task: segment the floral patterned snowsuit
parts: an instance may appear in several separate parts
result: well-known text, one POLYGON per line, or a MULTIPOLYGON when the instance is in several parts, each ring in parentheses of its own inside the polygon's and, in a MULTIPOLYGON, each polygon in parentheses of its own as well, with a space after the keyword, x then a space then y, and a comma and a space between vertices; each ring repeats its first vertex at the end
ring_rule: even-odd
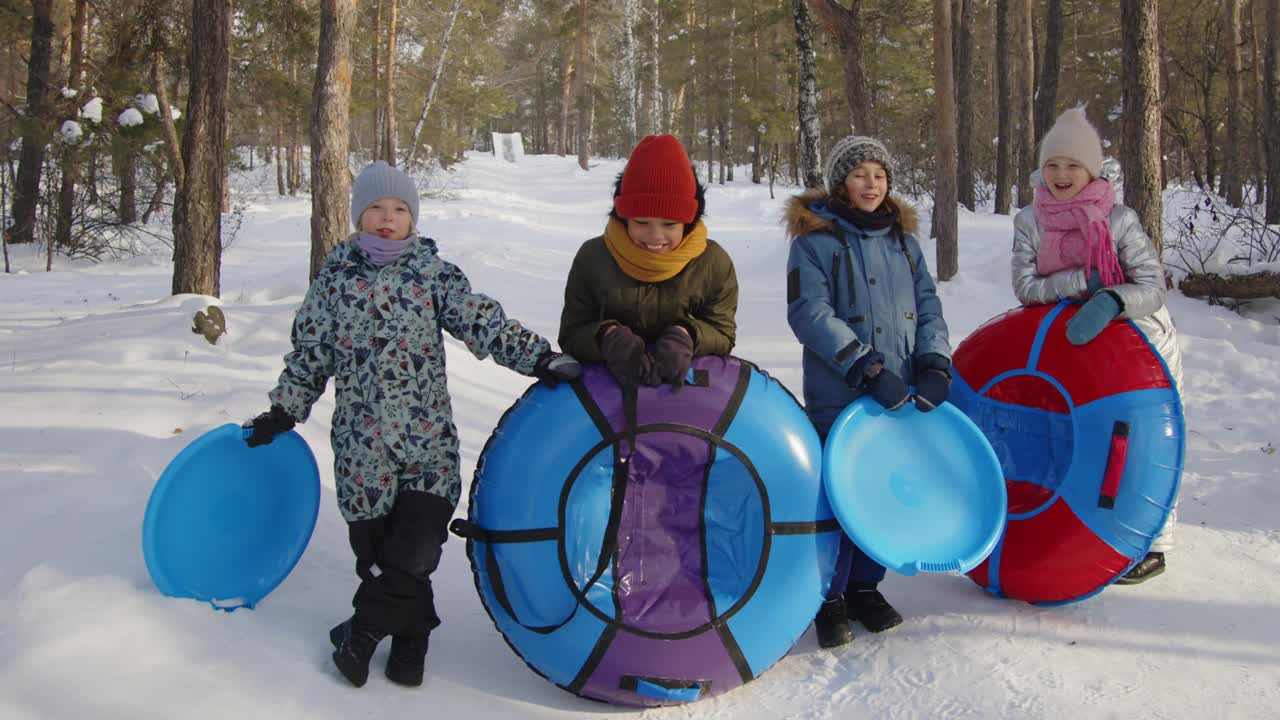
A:
POLYGON ((312 404, 321 396, 330 377, 336 379, 336 404, 331 425, 338 504, 348 523, 388 515, 399 491, 416 490, 441 496, 455 506, 460 496, 459 443, 448 394, 442 330, 461 340, 478 359, 492 354, 497 363, 530 376, 537 359, 551 347, 545 339, 506 317, 498 301, 473 291, 460 268, 439 258, 434 240, 418 237, 398 260, 380 268, 350 239, 332 249, 297 314, 292 331, 293 350, 285 356, 285 367, 269 397, 300 422, 308 417, 312 404))

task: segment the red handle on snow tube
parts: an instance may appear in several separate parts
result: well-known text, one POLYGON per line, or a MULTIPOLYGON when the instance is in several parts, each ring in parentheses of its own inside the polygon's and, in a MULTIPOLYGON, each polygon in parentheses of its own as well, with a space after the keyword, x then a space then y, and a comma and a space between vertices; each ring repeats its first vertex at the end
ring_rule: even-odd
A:
POLYGON ((1124 470, 1128 447, 1129 423, 1124 421, 1116 421, 1114 425, 1104 477, 1099 499, 1099 507, 1113 510, 1124 470))

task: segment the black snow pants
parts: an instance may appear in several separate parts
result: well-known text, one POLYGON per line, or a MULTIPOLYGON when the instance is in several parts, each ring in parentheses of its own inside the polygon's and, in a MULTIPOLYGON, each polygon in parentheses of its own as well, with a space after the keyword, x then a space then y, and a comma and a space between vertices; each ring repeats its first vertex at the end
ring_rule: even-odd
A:
POLYGON ((391 512, 383 516, 349 523, 349 540, 356 557, 356 572, 362 581, 352 600, 356 617, 387 635, 416 635, 428 633, 441 623, 435 609, 430 575, 438 567, 454 506, 443 497, 419 491, 403 491, 398 496, 391 512))

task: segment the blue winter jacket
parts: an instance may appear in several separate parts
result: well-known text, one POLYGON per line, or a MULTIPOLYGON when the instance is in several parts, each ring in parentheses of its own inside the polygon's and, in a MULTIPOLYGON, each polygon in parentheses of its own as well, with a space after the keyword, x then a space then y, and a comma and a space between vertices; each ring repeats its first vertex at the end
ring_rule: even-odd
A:
POLYGON ((870 237, 828 208, 826 193, 811 191, 792 199, 786 211, 787 233, 792 239, 787 268, 788 322, 803 346, 803 394, 807 415, 824 436, 840 412, 863 392, 850 387, 846 377, 857 360, 876 350, 885 356, 885 368, 913 384, 915 359, 932 352, 950 359, 951 351, 941 303, 915 235, 916 219, 914 210, 902 203, 901 224, 886 234, 870 237))

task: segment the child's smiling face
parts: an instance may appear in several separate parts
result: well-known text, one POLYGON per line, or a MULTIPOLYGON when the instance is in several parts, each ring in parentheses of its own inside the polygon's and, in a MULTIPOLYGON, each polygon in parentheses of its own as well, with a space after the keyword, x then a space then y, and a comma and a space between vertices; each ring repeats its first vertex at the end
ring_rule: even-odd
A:
POLYGON ((626 224, 628 236, 635 245, 647 251, 660 254, 672 251, 682 243, 684 232, 684 224, 677 221, 664 218, 650 217, 628 218, 626 224))
POLYGON ((413 222, 412 214, 409 207, 404 201, 394 197, 385 197, 374 200, 360 215, 359 229, 363 232, 389 240, 406 240, 412 228, 413 222))
POLYGON ((1087 169, 1077 161, 1066 157, 1058 156, 1047 159, 1042 170, 1042 176, 1051 193, 1057 200, 1064 201, 1069 200, 1077 195, 1092 179, 1087 169))
POLYGON ((869 160, 861 163, 851 169, 844 180, 844 185, 849 197, 849 204, 865 212, 873 212, 881 205, 888 193, 888 174, 884 166, 877 161, 869 160))

